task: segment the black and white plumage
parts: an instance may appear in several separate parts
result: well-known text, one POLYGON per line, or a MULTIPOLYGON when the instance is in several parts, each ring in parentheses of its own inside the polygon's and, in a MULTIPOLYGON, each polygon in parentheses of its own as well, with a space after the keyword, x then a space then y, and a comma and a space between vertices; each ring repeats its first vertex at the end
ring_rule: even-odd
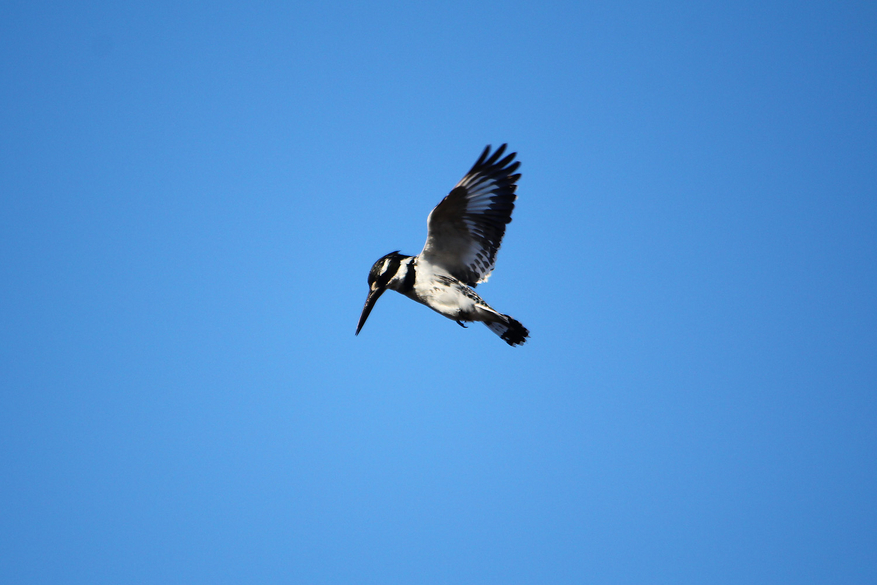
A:
POLYGON ((368 278, 370 290, 356 330, 358 335, 379 297, 388 289, 395 290, 453 320, 465 327, 464 322, 481 321, 511 346, 524 344, 530 332, 516 320, 491 308, 473 289, 479 283, 486 282, 494 269, 497 253, 514 208, 516 184, 521 175, 515 173, 521 163, 514 161, 516 152, 501 158, 507 146, 503 144, 491 154, 491 146, 487 146, 473 167, 428 216, 428 240, 418 256, 405 256, 396 251, 381 258, 373 265, 368 278))

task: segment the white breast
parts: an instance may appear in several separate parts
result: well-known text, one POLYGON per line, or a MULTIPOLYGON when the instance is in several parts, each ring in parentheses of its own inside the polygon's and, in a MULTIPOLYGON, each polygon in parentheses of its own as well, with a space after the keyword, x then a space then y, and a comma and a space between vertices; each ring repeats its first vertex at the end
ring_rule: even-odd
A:
POLYGON ((456 320, 461 319, 465 320, 476 313, 480 298, 470 289, 446 273, 442 270, 435 270, 433 266, 425 262, 418 262, 414 288, 410 297, 449 318, 456 320))

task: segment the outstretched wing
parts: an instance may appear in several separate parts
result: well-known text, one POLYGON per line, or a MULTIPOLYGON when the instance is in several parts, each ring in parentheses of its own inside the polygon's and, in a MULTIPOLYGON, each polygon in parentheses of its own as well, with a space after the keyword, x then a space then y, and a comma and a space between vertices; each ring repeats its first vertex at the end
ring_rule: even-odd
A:
POLYGON ((500 159, 506 148, 505 143, 491 154, 489 144, 472 168, 445 198, 433 209, 428 218, 428 237, 421 255, 423 259, 471 286, 486 281, 494 268, 496 256, 514 207, 516 183, 521 174, 514 174, 521 163, 513 162, 516 152, 500 159))

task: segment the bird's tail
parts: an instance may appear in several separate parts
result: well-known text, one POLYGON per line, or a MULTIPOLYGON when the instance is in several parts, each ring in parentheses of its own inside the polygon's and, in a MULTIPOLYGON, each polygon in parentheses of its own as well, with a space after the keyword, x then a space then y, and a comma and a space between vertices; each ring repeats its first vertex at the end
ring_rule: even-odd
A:
POLYGON ((502 315, 504 321, 488 322, 484 324, 492 331, 498 335, 511 346, 521 345, 524 344, 529 335, 529 331, 519 322, 507 315, 502 315))

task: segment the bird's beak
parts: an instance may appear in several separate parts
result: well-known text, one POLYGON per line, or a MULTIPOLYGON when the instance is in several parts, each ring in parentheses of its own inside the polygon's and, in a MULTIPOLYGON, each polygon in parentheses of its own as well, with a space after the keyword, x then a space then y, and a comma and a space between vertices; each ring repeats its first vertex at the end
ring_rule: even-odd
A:
POLYGON ((386 289, 384 288, 374 288, 369 293, 356 329, 356 335, 358 335, 378 299, 386 289))

